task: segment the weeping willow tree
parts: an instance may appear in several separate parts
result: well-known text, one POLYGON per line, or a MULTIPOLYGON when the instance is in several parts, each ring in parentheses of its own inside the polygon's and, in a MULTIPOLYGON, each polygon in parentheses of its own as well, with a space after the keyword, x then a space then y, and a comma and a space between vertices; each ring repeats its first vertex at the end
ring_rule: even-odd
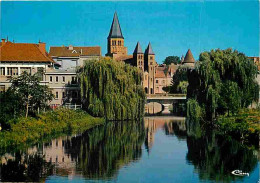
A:
POLYGON ((145 94, 142 86, 141 85, 142 79, 142 75, 141 71, 137 68, 129 65, 122 62, 116 62, 109 58, 103 58, 98 61, 94 60, 86 62, 85 66, 79 70, 79 74, 81 89, 81 95, 83 100, 83 104, 85 108, 91 115, 96 116, 104 117, 109 120, 118 120, 135 119, 143 115, 144 110, 145 94))
POLYGON ((195 99, 199 104, 199 105, 205 109, 205 113, 208 120, 211 120, 215 118, 217 114, 223 114, 227 112, 236 113, 240 107, 241 108, 248 107, 253 101, 258 101, 259 95, 259 87, 255 79, 257 75, 257 68, 255 64, 247 57, 242 53, 228 49, 224 50, 216 49, 209 52, 204 52, 200 54, 200 58, 195 67, 195 69, 189 71, 187 75, 189 84, 188 87, 187 95, 189 99, 195 99))

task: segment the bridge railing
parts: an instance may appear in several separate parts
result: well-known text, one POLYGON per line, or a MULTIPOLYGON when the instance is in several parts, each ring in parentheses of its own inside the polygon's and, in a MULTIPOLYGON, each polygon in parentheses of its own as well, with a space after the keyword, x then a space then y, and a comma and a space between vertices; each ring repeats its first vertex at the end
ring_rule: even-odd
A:
POLYGON ((186 97, 186 94, 170 94, 165 93, 161 94, 147 94, 146 96, 150 98, 157 97, 186 97))

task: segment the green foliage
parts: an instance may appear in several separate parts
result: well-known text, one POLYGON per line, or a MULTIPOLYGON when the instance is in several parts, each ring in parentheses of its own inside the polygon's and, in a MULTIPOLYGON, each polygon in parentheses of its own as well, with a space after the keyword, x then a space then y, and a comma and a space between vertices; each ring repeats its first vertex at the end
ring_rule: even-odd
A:
POLYGON ((85 130, 94 126, 98 124, 103 124, 104 120, 99 118, 95 118, 82 111, 77 111, 66 109, 57 109, 57 110, 44 113, 37 116, 37 118, 28 117, 28 118, 23 117, 9 121, 10 126, 11 124, 11 130, 7 131, 0 132, 0 147, 1 151, 6 150, 4 149, 9 148, 14 149, 14 147, 21 146, 25 145, 25 143, 34 143, 50 135, 53 135, 58 133, 62 133, 73 130, 74 131, 85 130))
POLYGON ((204 112, 202 108, 200 106, 198 102, 194 99, 188 99, 187 104, 187 115, 188 119, 193 120, 191 121, 196 121, 198 122, 200 120, 204 117, 204 112))
POLYGON ((196 64, 195 69, 188 72, 188 82, 189 82, 187 94, 188 98, 193 98, 197 100, 201 106, 205 106, 205 110, 207 115, 207 119, 210 120, 214 119, 218 114, 223 114, 230 110, 233 113, 237 112, 238 108, 243 107, 247 107, 254 101, 258 101, 259 93, 259 86, 255 80, 257 73, 257 68, 255 64, 242 53, 229 49, 223 50, 217 49, 210 52, 204 52, 200 54, 200 58, 198 63, 196 64))
POLYGON ((218 125, 218 129, 225 134, 230 135, 239 140, 241 140, 245 142, 251 142, 251 143, 255 142, 255 143, 259 142, 260 128, 259 124, 260 118, 260 110, 258 109, 243 109, 245 110, 241 110, 235 115, 233 115, 229 117, 225 116, 220 116, 217 120, 216 124, 218 125))
POLYGON ((20 116, 24 115, 24 108, 21 108, 22 104, 23 105, 21 100, 19 96, 15 93, 9 90, 6 92, 0 93, 0 123, 3 129, 3 130, 11 128, 10 127, 10 123, 9 125, 8 121, 14 118, 20 117, 20 116))
POLYGON ((176 71, 174 75, 173 75, 171 88, 170 89, 170 93, 181 93, 186 94, 187 92, 188 82, 187 73, 189 69, 185 66, 180 66, 176 71))
POLYGON ((180 64, 181 61, 179 57, 177 56, 168 56, 168 58, 167 56, 163 62, 163 64, 169 65, 173 63, 173 64, 178 65, 176 64, 180 64))
POLYGON ((30 111, 34 112, 38 110, 42 109, 48 106, 48 102, 52 100, 54 96, 53 95, 52 93, 46 85, 40 85, 40 80, 41 78, 40 73, 35 73, 37 74, 32 75, 26 72, 23 72, 20 76, 11 78, 10 81, 12 84, 8 91, 6 92, 11 92, 16 94, 19 98, 19 100, 23 102, 23 106, 19 106, 24 108, 26 112, 26 117, 28 116, 29 108, 30 106, 30 111))
POLYGON ((104 117, 109 120, 116 120, 135 119, 143 115, 145 98, 145 93, 141 85, 142 79, 142 72, 137 68, 129 65, 122 62, 117 62, 112 60, 108 58, 104 58, 98 61, 94 60, 86 62, 85 66, 79 70, 79 75, 81 87, 81 94, 83 102, 85 108, 91 115, 96 116, 104 117))
POLYGON ((162 87, 162 90, 167 93, 171 92, 170 91, 170 86, 164 86, 166 87, 162 87))

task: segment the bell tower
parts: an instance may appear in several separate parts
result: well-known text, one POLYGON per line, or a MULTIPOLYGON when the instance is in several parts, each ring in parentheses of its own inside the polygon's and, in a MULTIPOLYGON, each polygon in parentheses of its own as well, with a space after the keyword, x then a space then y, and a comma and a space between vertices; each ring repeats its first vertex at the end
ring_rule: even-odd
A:
POLYGON ((133 53, 134 62, 134 66, 135 66, 142 70, 143 72, 144 70, 144 53, 143 53, 139 42, 138 42, 135 49, 133 53))
POLYGON ((155 80, 154 82, 155 76, 155 65, 156 67, 155 55, 152 48, 151 43, 149 43, 145 51, 144 56, 144 70, 148 72, 148 94, 154 94, 154 84, 155 80))
POLYGON ((114 14, 113 20, 108 37, 107 38, 107 52, 106 56, 111 56, 109 57, 115 58, 119 56, 126 55, 127 55, 127 49, 128 48, 124 47, 124 37, 123 37, 121 29, 118 18, 116 11, 114 14))

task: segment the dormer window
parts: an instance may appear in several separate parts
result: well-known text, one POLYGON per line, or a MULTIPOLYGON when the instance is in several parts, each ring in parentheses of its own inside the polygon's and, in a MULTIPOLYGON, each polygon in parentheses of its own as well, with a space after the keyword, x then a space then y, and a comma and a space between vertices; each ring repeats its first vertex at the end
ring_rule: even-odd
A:
POLYGON ((72 53, 77 53, 77 51, 75 50, 73 50, 72 53))

